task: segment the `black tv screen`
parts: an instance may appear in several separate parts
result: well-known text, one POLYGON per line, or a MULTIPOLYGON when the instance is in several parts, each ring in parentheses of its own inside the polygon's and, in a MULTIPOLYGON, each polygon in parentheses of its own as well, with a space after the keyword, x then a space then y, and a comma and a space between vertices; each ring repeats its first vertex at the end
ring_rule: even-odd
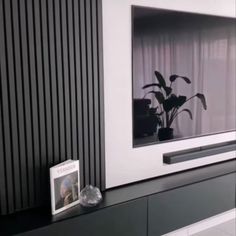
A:
POLYGON ((132 59, 133 113, 133 144, 136 146, 201 136, 236 130, 236 20, 233 18, 189 13, 133 6, 132 11, 132 59))

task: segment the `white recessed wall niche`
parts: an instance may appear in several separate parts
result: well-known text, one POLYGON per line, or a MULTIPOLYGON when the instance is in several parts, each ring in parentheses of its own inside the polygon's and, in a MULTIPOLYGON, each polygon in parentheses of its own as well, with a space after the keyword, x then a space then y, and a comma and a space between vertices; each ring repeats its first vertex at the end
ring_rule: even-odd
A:
POLYGON ((236 136, 235 131, 169 142, 153 145, 144 146, 136 148, 133 147, 132 120, 132 43, 131 20, 131 9, 132 5, 196 13, 223 16, 235 18, 235 14, 236 4, 235 0, 205 0, 203 1, 189 0, 103 0, 103 27, 104 69, 105 113, 105 157, 106 179, 106 188, 117 186, 137 181, 167 174, 234 158, 236 155, 235 151, 228 152, 223 154, 213 155, 198 159, 175 164, 169 165, 163 163, 163 155, 167 150, 169 152, 219 143, 227 141, 235 140, 236 136))

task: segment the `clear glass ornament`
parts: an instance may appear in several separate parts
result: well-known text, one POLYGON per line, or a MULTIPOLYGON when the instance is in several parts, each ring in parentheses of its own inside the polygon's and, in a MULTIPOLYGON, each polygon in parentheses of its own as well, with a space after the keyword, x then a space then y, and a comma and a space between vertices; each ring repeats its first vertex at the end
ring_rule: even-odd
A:
POLYGON ((91 185, 86 185, 86 187, 81 190, 80 195, 80 204, 85 207, 91 207, 95 206, 100 203, 102 199, 102 195, 99 189, 100 188, 95 187, 91 185))

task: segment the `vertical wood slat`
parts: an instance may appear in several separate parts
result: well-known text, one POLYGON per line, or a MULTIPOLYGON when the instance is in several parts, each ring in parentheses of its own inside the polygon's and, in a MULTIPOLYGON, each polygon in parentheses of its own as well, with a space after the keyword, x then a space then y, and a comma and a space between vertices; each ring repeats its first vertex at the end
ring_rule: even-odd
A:
POLYGON ((41 0, 40 11, 41 20, 42 44, 42 50, 43 56, 42 60, 43 64, 44 89, 45 95, 45 101, 44 101, 46 109, 45 110, 46 118, 45 116, 46 129, 47 151, 47 162, 43 163, 43 169, 48 163, 49 165, 53 163, 53 150, 52 145, 53 147, 52 128, 52 108, 51 87, 49 59, 49 42, 48 27, 47 4, 47 0, 41 0))
POLYGON ((88 128, 89 130, 88 123, 88 102, 87 97, 88 99, 87 80, 87 65, 86 60, 87 62, 86 45, 86 30, 85 21, 86 17, 85 12, 85 1, 83 0, 79 1, 80 19, 80 41, 81 45, 80 46, 81 50, 80 55, 82 56, 83 60, 81 60, 81 70, 82 94, 82 117, 83 123, 82 127, 83 137, 83 151, 84 149, 83 156, 83 163, 84 177, 85 183, 86 183, 90 182, 90 178, 89 159, 89 143, 88 128))
POLYGON ((66 152, 65 147, 66 149, 65 141, 66 137, 65 136, 65 129, 64 124, 65 126, 64 107, 64 103, 63 82, 62 57, 61 28, 61 21, 62 21, 61 17, 60 4, 60 0, 54 0, 54 12, 55 20, 54 18, 55 36, 55 40, 56 46, 55 51, 56 55, 56 70, 57 88, 58 98, 59 126, 59 137, 60 157, 60 161, 63 161, 65 157, 66 152))
POLYGON ((52 123, 52 109, 51 86, 50 69, 49 62, 49 45, 48 41, 49 37, 48 33, 47 0, 41 0, 39 5, 41 24, 41 42, 42 58, 43 80, 44 92, 45 120, 45 125, 46 147, 44 161, 41 162, 42 173, 42 183, 45 183, 45 187, 43 188, 44 192, 44 196, 41 201, 46 202, 49 190, 49 183, 47 183, 49 176, 48 168, 53 164, 53 139, 52 134, 53 130, 52 123))
POLYGON ((39 185, 38 189, 41 193, 37 196, 36 201, 39 202, 44 199, 41 197, 44 192, 44 188, 41 187, 41 183, 45 183, 46 176, 45 172, 47 160, 47 145, 45 119, 45 94, 44 87, 45 89, 44 81, 43 64, 42 59, 43 55, 42 44, 41 20, 40 11, 40 5, 41 1, 33 1, 33 14, 35 43, 36 69, 36 84, 38 96, 37 95, 38 109, 38 116, 39 138, 39 158, 35 164, 35 168, 39 170, 40 175, 38 181, 39 181, 39 185))
POLYGON ((20 33, 21 37, 20 38, 21 60, 21 64, 19 65, 23 71, 22 77, 23 89, 23 94, 24 114, 25 116, 24 125, 26 136, 26 141, 25 139, 26 147, 26 166, 28 182, 28 196, 29 200, 28 205, 29 207, 34 205, 35 199, 35 193, 34 188, 35 188, 34 184, 35 180, 33 162, 33 143, 32 120, 31 102, 30 85, 30 79, 29 56, 29 50, 27 32, 27 27, 26 0, 22 0, 21 2, 18 1, 19 6, 20 24, 20 33))
POLYGON ((55 20, 54 1, 52 0, 46 0, 47 4, 47 11, 48 27, 48 31, 49 57, 49 61, 50 81, 51 89, 50 91, 52 99, 51 101, 52 107, 52 126, 53 134, 52 138, 53 144, 53 157, 51 161, 49 162, 49 166, 50 166, 54 163, 58 163, 60 159, 60 140, 59 136, 60 132, 59 127, 59 118, 58 113, 59 115, 58 106, 58 89, 57 91, 58 85, 56 57, 56 53, 55 32, 55 20))
MULTIPOLYGON (((68 66, 68 44, 67 40, 68 40, 67 34, 68 36, 67 26, 68 22, 67 21, 67 11, 66 13, 67 8, 66 4, 67 0, 60 0, 61 21, 62 44, 62 61, 64 89, 63 94, 64 92, 64 101, 65 131, 66 151, 66 152, 67 158, 71 158, 71 145, 70 124, 70 90, 69 86, 70 82, 68 66)), ((66 156, 62 158, 66 159, 66 156)))
POLYGON ((14 198, 15 204, 15 206, 18 210, 21 206, 21 196, 20 179, 19 158, 18 131, 17 122, 18 116, 17 118, 16 95, 15 72, 15 68, 14 59, 15 57, 12 33, 12 20, 11 1, 7 0, 5 0, 5 10, 9 14, 5 14, 6 34, 6 39, 5 44, 7 52, 6 62, 7 64, 8 83, 10 108, 10 126, 12 149, 12 156, 14 179, 14 189, 15 193, 18 193, 18 198, 14 198), (14 136, 13 134, 14 131, 14 136))
POLYGON ((81 53, 81 49, 80 44, 81 46, 80 25, 80 20, 79 1, 75 0, 73 0, 73 9, 74 31, 74 41, 75 47, 74 51, 75 57, 75 76, 76 96, 77 120, 77 124, 76 128, 78 132, 77 134, 78 140, 77 138, 78 150, 78 155, 80 162, 80 167, 82 171, 81 170, 80 176, 81 186, 84 186, 85 184, 84 165, 84 148, 83 144, 84 140, 83 133, 83 125, 82 104, 82 80, 81 78, 82 74, 81 53))
POLYGON ((85 7, 86 15, 85 19, 86 23, 86 45, 87 63, 87 67, 88 95, 87 99, 88 101, 88 109, 89 115, 88 117, 89 125, 88 129, 89 133, 88 132, 89 140, 89 164, 92 171, 90 171, 90 178, 91 184, 95 185, 94 180, 95 167, 94 158, 94 107, 94 103, 93 96, 94 98, 93 89, 93 71, 92 56, 93 52, 92 39, 92 34, 91 23, 92 19, 91 12, 91 0, 87 1, 85 1, 85 7))
POLYGON ((67 0, 67 16, 68 28, 67 26, 68 32, 68 55, 69 63, 70 85, 69 90, 70 88, 70 95, 71 100, 70 104, 71 116, 71 127, 70 125, 71 133, 71 141, 72 139, 71 145, 72 151, 71 151, 73 159, 78 159, 77 142, 77 116, 76 99, 75 72, 75 60, 74 56, 75 56, 74 52, 75 50, 74 39, 74 35, 73 14, 73 1, 71 0, 67 0))
POLYGON ((24 113, 23 94, 23 89, 22 82, 23 78, 22 73, 23 73, 21 64, 22 63, 21 58, 20 32, 19 27, 20 17, 18 9, 19 9, 18 1, 16 0, 11 1, 13 2, 12 6, 13 28, 13 34, 15 53, 15 76, 16 84, 17 104, 18 118, 19 140, 19 150, 20 168, 21 178, 22 206, 23 208, 28 206, 28 184, 27 173, 26 148, 25 141, 26 137, 25 133, 24 124, 25 117, 24 113))
POLYGON ((8 214, 23 209, 39 206, 51 202, 45 186, 49 186, 48 171, 51 166, 69 158, 80 160, 81 174, 81 187, 90 184, 100 187, 104 186, 102 168, 104 161, 104 150, 103 113, 102 74, 101 29, 101 0, 0 0, 0 54, 1 58, 0 77, 0 179, 0 214, 8 214))
MULTIPOLYGON (((0 215, 6 212, 7 212, 7 198, 6 179, 5 163, 4 159, 5 155, 4 149, 3 136, 3 127, 2 108, 2 98, 0 95, 0 157, 3 157, 1 158, 0 159, 0 184, 1 188, 0 195, 0 215)), ((1 76, 2 78, 1 71, 1 66, 0 69, 0 92, 2 91, 1 76)))
POLYGON ((34 10, 34 1, 26 1, 26 6, 27 14, 26 12, 27 20, 27 35, 29 52, 29 68, 30 80, 29 78, 30 84, 30 94, 31 104, 32 120, 31 127, 33 135, 33 164, 35 180, 34 182, 35 190, 35 202, 39 201, 40 191, 40 142, 39 131, 40 127, 39 120, 39 106, 38 95, 39 97, 38 90, 38 79, 37 75, 36 47, 35 31, 34 10))
MULTIPOLYGON (((4 4, 3 0, 1 0, 0 3, 0 27, 1 31, 0 36, 0 55, 1 61, 0 59, 1 71, 1 94, 2 116, 3 138, 4 147, 5 151, 5 155, 0 158, 4 158, 5 162, 6 182, 6 187, 5 189, 7 193, 7 197, 8 201, 6 202, 7 206, 7 211, 11 212, 15 210, 13 185, 14 181, 13 178, 14 178, 13 174, 12 165, 12 149, 10 133, 10 122, 9 99, 8 84, 7 77, 8 79, 7 71, 6 58, 7 52, 6 54, 5 37, 5 13, 4 4)), ((3 209, 0 210, 3 211, 3 209)))

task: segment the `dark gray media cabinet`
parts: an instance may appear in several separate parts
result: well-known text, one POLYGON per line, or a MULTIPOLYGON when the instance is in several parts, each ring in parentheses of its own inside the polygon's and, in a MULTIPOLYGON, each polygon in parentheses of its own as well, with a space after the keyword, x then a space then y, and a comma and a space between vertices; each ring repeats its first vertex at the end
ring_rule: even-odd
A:
POLYGON ((235 208, 236 190, 236 161, 233 160, 224 162, 154 179, 125 186, 109 190, 103 193, 104 198, 102 203, 96 207, 92 208, 84 208, 79 205, 74 207, 67 211, 55 216, 50 216, 50 209, 39 209, 16 213, 8 216, 2 216, 0 219, 0 235, 24 235, 29 236, 46 235, 107 236, 158 236, 218 214, 235 208))

